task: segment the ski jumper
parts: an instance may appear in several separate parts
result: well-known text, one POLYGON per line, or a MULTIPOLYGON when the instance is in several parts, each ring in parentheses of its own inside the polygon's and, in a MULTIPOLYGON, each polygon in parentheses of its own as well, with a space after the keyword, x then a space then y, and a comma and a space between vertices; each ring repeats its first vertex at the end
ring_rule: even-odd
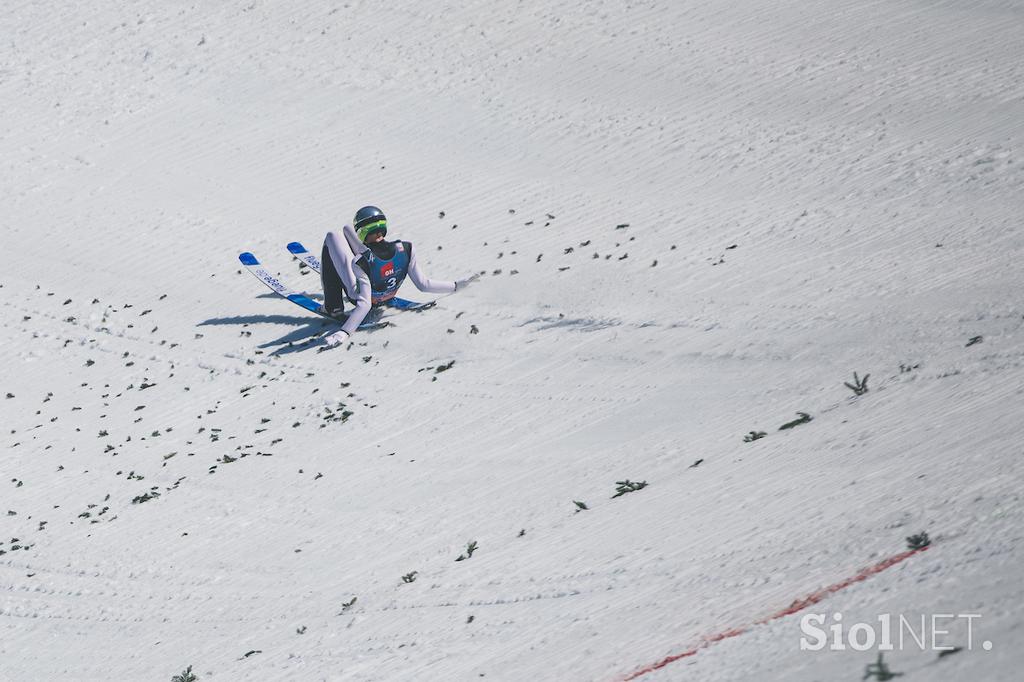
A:
POLYGON ((372 248, 359 241, 351 225, 345 225, 341 235, 333 231, 328 232, 323 246, 321 275, 324 294, 324 308, 328 313, 340 317, 343 311, 345 297, 355 305, 344 321, 342 329, 351 335, 369 312, 372 306, 379 305, 394 297, 407 276, 419 290, 428 293, 444 294, 455 292, 456 282, 433 280, 425 276, 418 267, 411 242, 398 241, 377 243, 372 248))

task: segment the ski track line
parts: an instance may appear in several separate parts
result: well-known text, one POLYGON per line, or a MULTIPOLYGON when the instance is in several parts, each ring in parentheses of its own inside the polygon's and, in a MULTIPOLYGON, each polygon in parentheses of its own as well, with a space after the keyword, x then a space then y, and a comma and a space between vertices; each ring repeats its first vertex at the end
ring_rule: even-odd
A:
POLYGON ((701 650, 717 642, 744 634, 754 626, 766 624, 770 622, 799 612, 822 601, 830 595, 863 581, 928 549, 928 547, 909 550, 887 558, 869 567, 863 569, 854 575, 796 600, 788 606, 748 625, 730 629, 708 636, 698 645, 680 653, 671 655, 657 662, 646 666, 618 679, 627 682, 660 669, 678 660, 696 655, 701 650))

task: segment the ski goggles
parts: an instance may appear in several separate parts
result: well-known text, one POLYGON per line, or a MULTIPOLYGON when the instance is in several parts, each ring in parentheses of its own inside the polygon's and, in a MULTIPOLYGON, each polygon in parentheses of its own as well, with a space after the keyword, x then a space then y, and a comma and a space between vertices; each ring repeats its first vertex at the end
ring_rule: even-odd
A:
POLYGON ((360 241, 364 241, 371 233, 382 230, 385 236, 387 233, 387 223, 386 219, 381 218, 363 225, 357 226, 357 235, 360 241))

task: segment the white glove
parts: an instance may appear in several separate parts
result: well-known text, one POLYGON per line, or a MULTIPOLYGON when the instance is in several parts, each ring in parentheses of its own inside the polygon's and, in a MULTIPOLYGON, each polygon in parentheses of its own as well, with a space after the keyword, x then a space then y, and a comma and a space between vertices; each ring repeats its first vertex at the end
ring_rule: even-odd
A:
POLYGON ((325 341, 329 347, 334 347, 343 344, 348 341, 350 337, 349 333, 343 330, 340 330, 325 337, 325 341))
POLYGON ((456 291, 460 290, 464 288, 475 281, 480 277, 479 273, 474 274, 467 278, 458 280, 455 283, 456 291))

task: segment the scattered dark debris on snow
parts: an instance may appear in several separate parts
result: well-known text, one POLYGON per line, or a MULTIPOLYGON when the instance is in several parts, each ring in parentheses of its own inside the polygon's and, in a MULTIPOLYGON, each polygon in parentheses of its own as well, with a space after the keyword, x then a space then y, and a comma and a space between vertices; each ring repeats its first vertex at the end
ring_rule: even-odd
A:
POLYGON ((625 480, 616 482, 616 494, 611 497, 613 499, 632 492, 638 491, 648 486, 647 481, 634 482, 627 479, 625 480))
POLYGON ((809 414, 802 412, 797 412, 798 419, 788 422, 780 426, 779 431, 784 430, 791 429, 795 427, 812 421, 814 419, 809 414))

